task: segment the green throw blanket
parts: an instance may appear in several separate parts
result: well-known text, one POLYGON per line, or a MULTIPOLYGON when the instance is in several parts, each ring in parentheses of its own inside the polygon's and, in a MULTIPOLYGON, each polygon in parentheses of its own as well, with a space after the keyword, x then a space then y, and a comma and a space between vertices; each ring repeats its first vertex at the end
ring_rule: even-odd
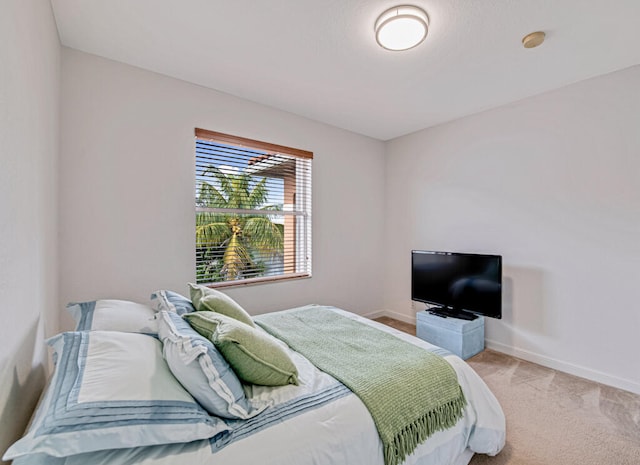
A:
POLYGON ((318 306, 308 306, 297 309, 257 316, 254 321, 273 335, 287 343, 292 349, 302 354, 321 370, 337 379, 353 391, 367 407, 374 421, 383 444, 386 465, 398 465, 424 440, 437 431, 452 427, 462 415, 466 402, 454 370, 443 358, 385 332, 338 314, 331 310, 318 306))

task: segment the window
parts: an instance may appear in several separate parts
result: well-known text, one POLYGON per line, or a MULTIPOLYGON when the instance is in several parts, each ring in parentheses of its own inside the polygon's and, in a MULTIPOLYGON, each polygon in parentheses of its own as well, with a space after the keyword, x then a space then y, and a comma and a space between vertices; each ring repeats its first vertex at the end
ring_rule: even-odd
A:
POLYGON ((313 153, 305 151, 196 128, 195 204, 196 216, 196 278, 198 283, 224 286, 311 276, 311 166, 313 153))

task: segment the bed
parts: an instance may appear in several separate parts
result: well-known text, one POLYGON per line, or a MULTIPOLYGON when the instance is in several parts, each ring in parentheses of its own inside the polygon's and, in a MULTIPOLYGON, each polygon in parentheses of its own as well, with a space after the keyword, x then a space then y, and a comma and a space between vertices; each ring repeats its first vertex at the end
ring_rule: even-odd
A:
MULTIPOLYGON (((275 386, 242 383, 242 392, 223 384, 217 406, 199 400, 198 389, 213 386, 205 377, 195 384, 193 371, 181 372, 172 365, 171 340, 162 329, 163 317, 174 330, 185 322, 181 315, 194 313, 190 300, 173 293, 159 292, 152 294, 153 307, 119 301, 101 301, 70 305, 70 311, 78 323, 76 331, 64 333, 51 339, 56 367, 24 437, 8 450, 3 459, 13 459, 16 465, 41 464, 63 465, 98 464, 122 465, 131 464, 165 465, 180 463, 203 465, 227 464, 318 465, 331 464, 368 465, 388 463, 377 427, 368 409, 358 396, 335 378, 317 368, 306 358, 258 326, 256 330, 278 344, 295 366, 296 382, 275 386)), ((463 465, 469 462, 474 453, 496 455, 505 444, 505 418, 499 403, 478 375, 461 359, 436 346, 376 322, 334 307, 306 306, 305 311, 319 309, 391 335, 427 352, 441 356, 454 371, 466 402, 459 419, 449 428, 433 432, 401 461, 407 465, 463 465)), ((196 351, 190 356, 179 354, 181 367, 200 368, 205 366, 199 356, 211 350, 190 340, 187 349, 196 351)), ((175 339, 174 349, 185 350, 184 340, 175 339)), ((234 371, 217 370, 217 377, 232 376, 234 371)))

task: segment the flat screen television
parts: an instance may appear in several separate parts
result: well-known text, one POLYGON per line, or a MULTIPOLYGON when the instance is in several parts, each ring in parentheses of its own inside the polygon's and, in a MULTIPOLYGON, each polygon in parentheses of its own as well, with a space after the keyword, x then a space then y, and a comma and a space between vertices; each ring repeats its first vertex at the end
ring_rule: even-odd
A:
POLYGON ((439 316, 474 320, 477 315, 500 319, 502 315, 502 256, 491 255, 413 250, 412 255, 411 282, 411 296, 412 300, 435 305, 427 310, 439 316))

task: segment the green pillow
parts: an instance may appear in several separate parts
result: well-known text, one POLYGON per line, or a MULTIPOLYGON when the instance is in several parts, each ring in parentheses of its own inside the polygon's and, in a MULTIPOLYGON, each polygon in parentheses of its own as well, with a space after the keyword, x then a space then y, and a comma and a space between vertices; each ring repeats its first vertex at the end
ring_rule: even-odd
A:
POLYGON ((255 328, 255 324, 250 316, 240 305, 227 295, 223 293, 205 286, 189 283, 191 299, 197 311, 210 311, 220 313, 244 323, 255 328))
POLYGON ((298 384, 297 369, 283 346, 266 333, 256 328, 251 327, 234 319, 218 313, 204 311, 185 314, 183 316, 196 331, 213 342, 215 346, 222 354, 240 379, 248 383, 269 386, 278 386, 290 384, 298 384))

